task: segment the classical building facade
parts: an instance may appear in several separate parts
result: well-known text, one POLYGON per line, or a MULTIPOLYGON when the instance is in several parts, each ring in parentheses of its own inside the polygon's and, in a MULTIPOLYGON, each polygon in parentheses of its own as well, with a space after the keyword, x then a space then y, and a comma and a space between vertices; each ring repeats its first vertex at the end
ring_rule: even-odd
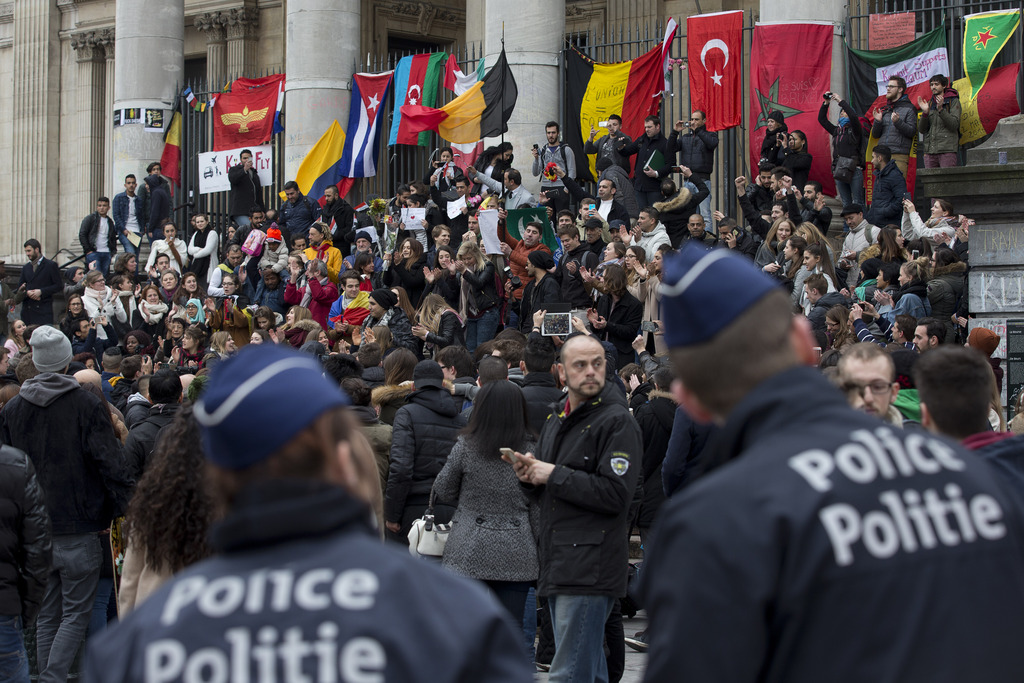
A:
MULTIPOLYGON (((40 239, 48 256, 65 247, 78 253, 77 235, 80 219, 94 208, 96 196, 120 193, 125 172, 144 176, 146 163, 159 158, 163 143, 161 131, 146 126, 146 111, 161 112, 166 126, 174 100, 185 82, 198 77, 217 87, 238 74, 287 72, 285 167, 290 174, 330 121, 347 119, 351 74, 365 69, 367 57, 418 49, 451 48, 480 42, 490 64, 500 51, 503 28, 509 60, 520 84, 520 98, 508 137, 525 150, 547 120, 559 117, 559 53, 567 33, 592 28, 599 33, 626 24, 664 22, 665 17, 751 7, 749 0, 693 0, 440 0, 420 1, 356 0, 81 0, 16 0, 0 4, 0 82, 13 83, 13 95, 0 99, 0 165, 7 170, 0 195, 0 213, 8 217, 7 229, 0 231, 0 258, 22 262, 22 243, 31 236, 40 239), (124 112, 142 113, 137 123, 124 112)), ((808 12, 818 4, 806 2, 808 12)))

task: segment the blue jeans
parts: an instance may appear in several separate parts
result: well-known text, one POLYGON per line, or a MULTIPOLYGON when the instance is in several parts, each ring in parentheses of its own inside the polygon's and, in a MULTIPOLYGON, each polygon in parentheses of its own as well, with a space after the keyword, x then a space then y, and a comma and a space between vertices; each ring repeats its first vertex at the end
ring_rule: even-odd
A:
POLYGON ((114 578, 103 577, 98 580, 96 595, 91 612, 88 630, 88 638, 92 637, 105 629, 111 618, 116 619, 116 606, 113 599, 114 578))
POLYGON ((555 654, 551 664, 549 679, 550 683, 608 683, 608 670, 603 648, 605 624, 613 608, 615 599, 610 596, 588 595, 549 595, 548 600, 551 613, 555 642, 555 654))
POLYGON ((250 217, 246 215, 239 215, 235 216, 232 216, 232 218, 238 227, 241 228, 247 227, 250 225, 251 221, 250 217))
POLYGON ((105 275, 108 273, 111 261, 111 252, 91 252, 86 255, 86 268, 91 263, 96 262, 96 270, 97 270, 105 275))
POLYGON ((497 329, 498 321, 498 308, 496 305, 484 313, 480 318, 474 319, 467 319, 466 324, 466 348, 471 354, 481 344, 494 338, 497 329))
POLYGON ((123 233, 119 233, 118 238, 126 253, 132 253, 138 256, 140 252, 141 246, 141 240, 140 242, 140 246, 136 247, 123 233))
POLYGON ((652 206, 655 202, 659 202, 663 200, 663 197, 660 190, 648 191, 635 190, 636 199, 637 201, 639 210, 642 211, 646 208, 652 206))
POLYGON ((103 551, 97 534, 77 534, 73 535, 55 535, 52 542, 53 564, 37 623, 36 642, 39 683, 63 683, 87 632, 98 583, 103 551))
POLYGON ((522 622, 522 627, 525 645, 530 656, 530 660, 534 661, 536 653, 535 647, 537 632, 537 607, 536 590, 532 586, 527 593, 522 622))
POLYGON ((857 168, 851 181, 847 183, 837 180, 835 181, 837 190, 844 207, 848 206, 853 203, 857 203, 864 207, 865 199, 865 192, 863 184, 864 178, 862 169, 857 168))
POLYGON ((21 617, 20 615, 0 615, 0 680, 13 683, 29 683, 30 679, 27 655, 24 645, 21 617))

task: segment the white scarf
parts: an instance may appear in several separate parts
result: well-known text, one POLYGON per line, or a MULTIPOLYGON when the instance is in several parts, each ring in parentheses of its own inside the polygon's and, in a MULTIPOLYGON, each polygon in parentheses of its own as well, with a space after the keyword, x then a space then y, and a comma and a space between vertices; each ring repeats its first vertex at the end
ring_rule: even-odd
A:
POLYGON ((144 319, 147 324, 158 324, 162 319, 168 310, 168 305, 162 302, 155 304, 150 304, 144 301, 140 305, 139 309, 142 314, 144 319))

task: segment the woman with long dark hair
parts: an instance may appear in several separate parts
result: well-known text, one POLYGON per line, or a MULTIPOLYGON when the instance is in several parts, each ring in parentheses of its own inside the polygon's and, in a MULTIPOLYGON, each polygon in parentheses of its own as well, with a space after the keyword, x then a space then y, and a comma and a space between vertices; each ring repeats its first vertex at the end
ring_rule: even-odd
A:
POLYGON ((434 483, 432 492, 437 500, 457 501, 450 534, 441 563, 455 572, 483 581, 496 595, 518 624, 522 623, 526 598, 531 583, 537 579, 539 569, 534 529, 540 512, 528 500, 510 465, 501 459, 500 449, 508 448, 525 453, 534 447, 535 439, 528 426, 526 401, 520 388, 507 380, 486 384, 475 399, 469 424, 462 432, 434 483))
POLYGON ((149 463, 137 486, 126 516, 128 542, 118 597, 118 608, 122 616, 133 609, 174 574, 208 556, 207 531, 214 518, 214 507, 206 492, 205 481, 205 462, 197 424, 193 418, 191 406, 184 406, 161 436, 149 463))
POLYGON ((391 262, 389 267, 384 272, 384 282, 386 286, 402 286, 407 293, 410 303, 414 306, 418 305, 425 287, 425 279, 423 270, 426 266, 426 257, 424 253, 423 246, 417 239, 410 237, 405 239, 394 253, 385 255, 385 260, 391 262))
POLYGON ((634 360, 635 353, 632 347, 632 343, 638 333, 643 316, 643 304, 627 290, 627 279, 624 269, 616 264, 607 266, 601 279, 601 289, 604 293, 598 300, 595 308, 589 310, 587 316, 595 335, 601 340, 610 342, 617 350, 616 370, 620 370, 634 360))

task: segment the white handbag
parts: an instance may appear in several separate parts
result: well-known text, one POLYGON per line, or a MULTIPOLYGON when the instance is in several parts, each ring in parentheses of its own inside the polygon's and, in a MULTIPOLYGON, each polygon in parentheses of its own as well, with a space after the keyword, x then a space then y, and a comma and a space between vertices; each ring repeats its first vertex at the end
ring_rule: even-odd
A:
POLYGON ((432 491, 429 502, 423 517, 414 521, 408 535, 410 553, 414 555, 440 558, 443 554, 444 548, 451 530, 451 524, 440 524, 435 522, 433 511, 434 496, 432 491))

